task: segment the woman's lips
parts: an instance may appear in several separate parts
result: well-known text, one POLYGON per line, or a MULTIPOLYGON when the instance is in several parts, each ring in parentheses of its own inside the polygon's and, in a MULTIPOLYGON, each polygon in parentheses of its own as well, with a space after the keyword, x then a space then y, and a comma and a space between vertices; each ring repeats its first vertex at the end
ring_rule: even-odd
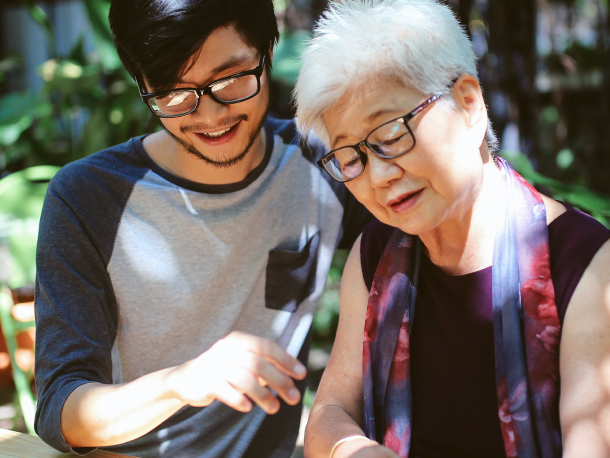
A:
POLYGON ((415 205, 420 198, 424 189, 424 188, 412 193, 407 193, 397 197, 398 198, 394 199, 387 204, 392 210, 395 213, 403 213, 407 211, 415 205))
MULTIPOLYGON (((198 139, 204 143, 209 146, 215 146, 223 144, 228 142, 232 140, 236 134, 241 123, 240 121, 223 134, 217 137, 212 137, 205 135, 202 133, 192 132, 198 139)), ((220 131, 224 129, 219 129, 220 131)))

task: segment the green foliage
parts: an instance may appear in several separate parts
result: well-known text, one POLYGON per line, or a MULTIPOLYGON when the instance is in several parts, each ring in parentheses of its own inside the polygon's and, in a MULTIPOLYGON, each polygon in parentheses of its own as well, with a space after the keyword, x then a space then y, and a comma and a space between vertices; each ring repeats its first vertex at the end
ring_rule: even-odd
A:
POLYGON ((322 349, 329 350, 332 346, 338 322, 339 306, 339 296, 341 279, 346 260, 349 254, 348 250, 337 250, 334 255, 327 280, 326 286, 321 298, 318 310, 315 315, 313 320, 314 336, 314 346, 322 349))
POLYGON ((53 26, 46 13, 39 4, 35 4, 33 0, 21 0, 22 5, 26 8, 33 20, 38 23, 45 33, 53 46, 50 48, 54 50, 55 38, 55 31, 53 26))
POLYGON ((273 78, 282 82, 292 87, 295 83, 301 67, 300 57, 312 35, 310 31, 300 30, 292 32, 286 32, 282 33, 278 45, 274 51, 273 62, 273 78))
POLYGON ((110 7, 110 1, 104 0, 82 0, 90 21, 95 42, 102 65, 105 71, 111 72, 123 69, 121 62, 115 49, 109 24, 107 19, 110 7))
POLYGON ((0 99, 0 145, 7 146, 15 143, 26 129, 30 128, 34 120, 49 115, 51 111, 51 104, 45 101, 40 101, 38 94, 31 91, 24 91, 8 94, 0 99))
POLYGON ((582 186, 561 182, 545 176, 536 171, 528 157, 519 152, 512 152, 506 151, 501 154, 525 179, 535 186, 544 187, 550 191, 552 197, 558 200, 563 201, 590 214, 608 227, 610 227, 610 197, 592 191, 582 186))
POLYGON ((8 265, 2 266, 7 270, 2 273, 2 281, 12 288, 16 288, 34 283, 36 267, 35 262, 39 220, 48 183, 58 170, 58 167, 48 166, 37 166, 14 173, 0 180, 0 252, 2 252, 2 261, 8 265))
MULTIPOLYGON (((56 56, 40 66, 39 73, 44 82, 42 89, 38 93, 30 90, 0 96, 0 171, 8 163, 19 161, 24 165, 49 164, 62 165, 118 143, 124 142, 131 137, 151 131, 154 127, 153 120, 147 108, 141 101, 135 84, 123 68, 114 47, 107 19, 109 0, 83 0, 96 44, 96 51, 92 56, 85 53, 82 37, 66 55, 56 56)), ((44 29, 54 43, 54 31, 42 9, 27 1, 23 1, 32 16, 44 29)), ((4 73, 0 64, 0 80, 4 73)))

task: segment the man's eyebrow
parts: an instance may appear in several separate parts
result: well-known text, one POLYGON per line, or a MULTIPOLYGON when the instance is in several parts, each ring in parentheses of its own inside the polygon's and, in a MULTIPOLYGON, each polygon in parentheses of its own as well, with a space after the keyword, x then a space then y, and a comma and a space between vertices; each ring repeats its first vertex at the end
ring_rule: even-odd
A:
POLYGON ((242 64, 252 60, 252 57, 247 55, 240 56, 235 56, 219 65, 212 70, 212 73, 215 74, 220 73, 228 69, 242 64))
MULTIPOLYGON (((242 55, 240 56, 234 56, 219 65, 211 70, 211 75, 216 75, 226 70, 243 64, 252 60, 252 57, 248 55, 242 55)), ((185 81, 182 78, 178 80, 178 83, 190 83, 185 81)))

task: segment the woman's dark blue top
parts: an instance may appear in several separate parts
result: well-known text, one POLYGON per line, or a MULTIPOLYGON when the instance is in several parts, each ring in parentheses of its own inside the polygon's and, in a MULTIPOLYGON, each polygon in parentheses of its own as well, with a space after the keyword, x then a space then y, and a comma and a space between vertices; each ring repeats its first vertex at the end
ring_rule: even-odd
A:
MULTIPOLYGON (((506 458, 498 414, 495 369, 492 306, 492 267, 461 276, 448 276, 425 256, 422 256, 416 313, 411 339, 411 362, 413 410, 411 458, 506 458)), ((594 219, 568 206, 567 211, 555 219, 549 226, 549 239, 552 274, 559 316, 562 323, 571 297, 586 268, 597 251, 610 236, 610 231, 594 219)), ((386 244, 394 228, 373 220, 364 230, 361 242, 361 261, 364 280, 369 290, 378 264, 386 244)))

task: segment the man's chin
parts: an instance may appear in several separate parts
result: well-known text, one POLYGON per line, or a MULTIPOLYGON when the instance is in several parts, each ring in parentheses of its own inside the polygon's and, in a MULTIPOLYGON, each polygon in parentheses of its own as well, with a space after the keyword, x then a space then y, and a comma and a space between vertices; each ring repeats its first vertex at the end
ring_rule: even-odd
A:
POLYGON ((195 146, 192 142, 188 142, 184 139, 176 136, 164 126, 166 132, 177 142, 183 147, 185 151, 205 163, 220 169, 224 169, 232 167, 240 163, 247 157, 259 135, 266 119, 266 114, 255 130, 249 134, 247 144, 238 155, 234 156, 229 153, 225 154, 220 154, 214 157, 210 157, 210 155, 203 152, 195 146))
POLYGON ((249 152, 252 146, 251 142, 238 156, 232 157, 226 155, 219 155, 218 157, 212 158, 206 155, 199 150, 192 144, 188 144, 181 143, 182 145, 188 153, 208 164, 220 169, 229 168, 236 165, 245 159, 249 152))

